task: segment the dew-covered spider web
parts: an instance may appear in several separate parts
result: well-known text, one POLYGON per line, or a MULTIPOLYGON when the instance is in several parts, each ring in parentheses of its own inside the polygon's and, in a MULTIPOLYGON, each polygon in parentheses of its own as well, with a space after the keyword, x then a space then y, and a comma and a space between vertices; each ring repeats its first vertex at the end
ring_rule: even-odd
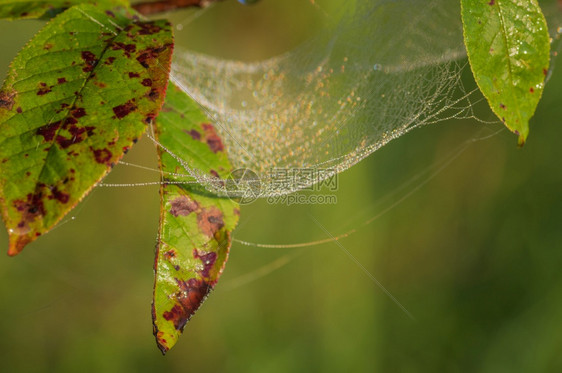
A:
MULTIPOLYGON (((259 181, 259 195, 264 197, 294 192, 345 170, 394 139, 417 127, 447 119, 473 117, 472 108, 475 100, 482 100, 481 95, 474 90, 467 91, 461 81, 461 73, 467 66, 463 44, 459 1, 443 0, 348 0, 335 11, 327 12, 325 26, 319 33, 295 49, 275 58, 251 63, 231 61, 180 49, 176 50, 171 79, 204 108, 221 134, 234 168, 251 170, 259 181)), ((247 184, 248 189, 230 188, 228 184, 183 164, 190 176, 214 192, 231 195, 255 194, 254 185, 247 184)), ((541 2, 547 15, 560 13, 555 0, 541 2)), ((556 22, 550 21, 551 25, 556 36, 556 22)))

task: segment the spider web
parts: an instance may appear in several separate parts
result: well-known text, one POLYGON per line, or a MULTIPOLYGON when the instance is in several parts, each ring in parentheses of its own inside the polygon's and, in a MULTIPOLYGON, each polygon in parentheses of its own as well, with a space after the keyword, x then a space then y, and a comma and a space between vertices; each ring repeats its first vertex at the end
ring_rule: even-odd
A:
MULTIPOLYGON (((317 35, 288 53, 265 61, 250 63, 226 60, 185 50, 177 50, 172 68, 172 79, 203 108, 214 122, 225 143, 234 168, 251 170, 256 176, 247 184, 236 183, 236 187, 184 165, 190 176, 214 192, 234 196, 256 195, 254 183, 259 183, 259 196, 265 197, 290 193, 319 182, 347 169, 392 140, 420 126, 448 119, 474 117, 472 110, 474 100, 481 100, 482 96, 474 91, 467 91, 461 81, 461 73, 467 66, 463 43, 459 1, 445 0, 358 0, 346 2, 337 12, 327 15, 330 20, 317 35)), ((560 36, 560 15, 555 1, 540 2, 547 16, 555 14, 558 22, 549 19, 554 35, 560 36)))

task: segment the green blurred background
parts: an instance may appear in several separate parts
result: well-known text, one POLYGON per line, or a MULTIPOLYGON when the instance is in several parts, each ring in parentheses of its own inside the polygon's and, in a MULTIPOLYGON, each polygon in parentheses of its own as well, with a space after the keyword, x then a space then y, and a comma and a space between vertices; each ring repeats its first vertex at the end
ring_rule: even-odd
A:
MULTIPOLYGON (((432 179, 423 176, 399 191, 400 186, 424 170, 450 160, 465 140, 495 131, 500 125, 486 128, 474 121, 454 121, 423 127, 389 144, 339 177, 338 205, 290 206, 268 205, 264 200, 244 207, 235 238, 261 243, 295 243, 327 238, 326 233, 310 219, 311 214, 334 235, 356 228, 409 193, 414 193, 372 223, 340 242, 414 317, 413 321, 334 243, 299 249, 263 249, 234 244, 226 270, 216 289, 189 324, 176 347, 162 358, 152 336, 150 312, 153 255, 158 223, 158 187, 96 188, 64 223, 13 258, 0 257, 0 372, 367 372, 476 372, 562 372, 562 145, 562 69, 556 69, 532 123, 530 139, 523 149, 516 148, 516 136, 504 131, 485 141, 475 142, 432 179)), ((323 19, 317 8, 303 0, 266 0, 254 7, 244 7, 231 0, 200 13, 191 10, 176 13, 172 20, 185 26, 176 32, 180 45, 233 58, 252 59, 283 52, 298 44, 323 19)), ((40 21, 0 22, 0 67, 3 74, 20 47, 41 27, 40 21)), ((108 178, 108 182, 156 181, 158 175, 119 165, 108 178)), ((155 150, 150 142, 141 141, 125 160, 155 167, 155 150)), ((2 248, 7 249, 7 234, 1 232, 2 248)))

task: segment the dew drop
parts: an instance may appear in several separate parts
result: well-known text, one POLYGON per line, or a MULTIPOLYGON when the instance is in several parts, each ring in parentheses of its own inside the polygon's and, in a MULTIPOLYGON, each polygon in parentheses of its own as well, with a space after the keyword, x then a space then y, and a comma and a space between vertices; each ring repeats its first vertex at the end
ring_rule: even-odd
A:
POLYGON ((382 65, 380 64, 375 64, 373 67, 373 68, 375 71, 379 71, 382 70, 382 65))

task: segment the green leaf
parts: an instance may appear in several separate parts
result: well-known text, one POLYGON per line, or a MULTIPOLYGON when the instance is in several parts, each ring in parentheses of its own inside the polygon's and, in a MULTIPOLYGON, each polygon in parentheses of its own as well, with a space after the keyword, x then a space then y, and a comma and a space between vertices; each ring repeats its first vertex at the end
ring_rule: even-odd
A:
POLYGON ((166 21, 134 22, 121 10, 109 15, 92 5, 81 5, 70 9, 49 22, 16 57, 0 94, 0 195, 3 218, 9 233, 10 242, 9 255, 15 255, 27 244, 50 229, 83 198, 88 191, 105 176, 156 116, 163 102, 168 79, 173 43, 170 25, 166 21))
POLYGON ((87 1, 65 0, 25 1, 27 0, 0 0, 0 19, 10 19, 8 20, 19 19, 48 18, 53 17, 68 8, 77 5, 86 3, 96 5, 104 9, 108 9, 117 6, 121 6, 125 7, 129 5, 129 0, 95 0, 87 1))
POLYGON ((550 45, 546 21, 536 0, 461 0, 465 43, 471 67, 477 83, 493 111, 511 131, 519 136, 519 144, 523 145, 529 133, 529 120, 533 115, 542 94, 545 78, 549 67, 550 45))
MULTIPOLYGON (((201 304, 216 283, 223 270, 231 243, 231 232, 237 224, 239 213, 239 206, 237 202, 211 194, 196 184, 183 183, 187 178, 178 175, 186 172, 181 163, 167 151, 159 150, 160 167, 162 174, 160 228, 155 263, 155 276, 153 306, 153 319, 154 333, 159 347, 164 354, 175 344, 185 325, 201 304)), ((156 132, 158 140, 163 147, 192 167, 224 180, 230 173, 231 167, 221 141, 208 119, 191 99, 171 83, 164 107, 157 121, 156 132)))

